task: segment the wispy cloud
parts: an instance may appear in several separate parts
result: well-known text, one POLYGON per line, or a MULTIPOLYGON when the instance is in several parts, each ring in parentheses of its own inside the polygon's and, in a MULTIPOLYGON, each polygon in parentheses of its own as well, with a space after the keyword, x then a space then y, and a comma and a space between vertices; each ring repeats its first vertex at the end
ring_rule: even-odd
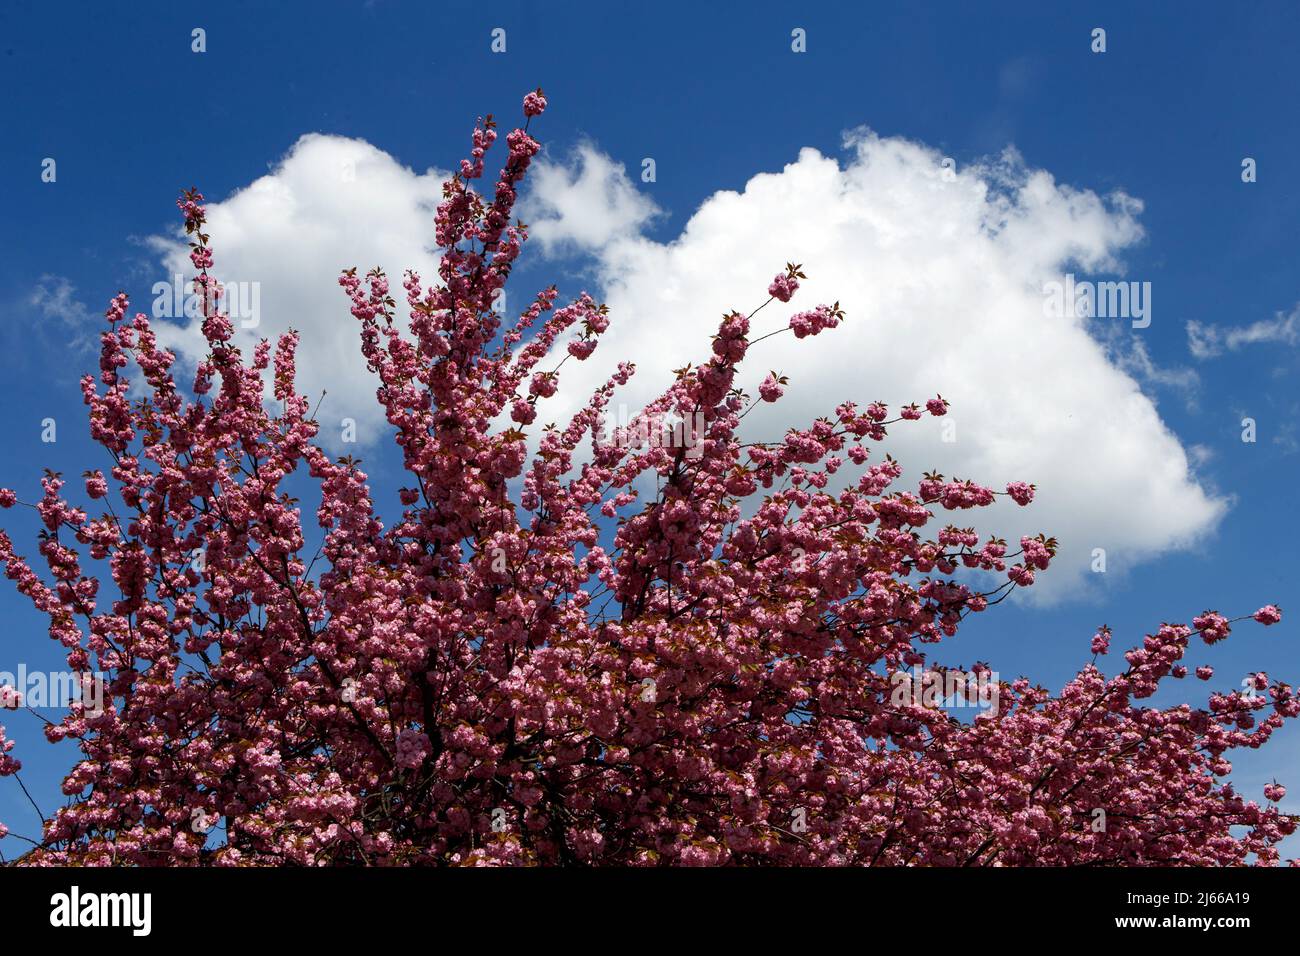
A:
POLYGON ((1114 364, 1140 382, 1153 387, 1166 389, 1181 393, 1189 410, 1197 409, 1197 394, 1201 381, 1200 376, 1196 369, 1185 366, 1163 366, 1156 363, 1151 356, 1145 342, 1137 335, 1126 335, 1116 331, 1106 341, 1109 356, 1114 364))
POLYGON ((1189 321, 1186 327, 1189 349, 1196 358, 1203 360, 1221 355, 1225 351, 1236 351, 1246 346, 1267 343, 1294 345, 1300 342, 1300 302, 1288 313, 1278 312, 1273 319, 1259 320, 1246 326, 1228 326, 1206 325, 1194 320, 1189 321))
POLYGON ((93 342, 93 334, 97 329, 94 323, 96 317, 93 311, 77 297, 77 287, 67 278, 51 274, 43 274, 27 298, 26 305, 34 311, 37 318, 58 323, 60 336, 68 347, 78 349, 87 347, 93 342))

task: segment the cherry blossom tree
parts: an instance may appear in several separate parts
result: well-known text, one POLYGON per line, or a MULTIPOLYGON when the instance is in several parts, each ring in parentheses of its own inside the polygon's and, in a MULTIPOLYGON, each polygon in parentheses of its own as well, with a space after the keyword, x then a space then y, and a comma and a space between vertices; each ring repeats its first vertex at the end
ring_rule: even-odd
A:
MULTIPOLYGON (((1211 694, 1205 707, 1144 705, 1166 679, 1184 679, 1192 640, 1221 641, 1234 623, 1213 611, 1154 631, 1110 678, 1097 666, 1112 637, 1104 627, 1092 638, 1092 659, 1056 694, 1025 679, 1004 682, 983 662, 963 671, 934 662, 930 647, 1049 567, 1057 542, 1043 535, 1020 538, 1018 550, 942 517, 1009 498, 1029 506, 1035 487, 1015 481, 1002 491, 933 473, 904 491, 900 464, 871 454, 892 425, 948 411, 942 396, 898 409, 845 401, 830 414, 771 441, 741 441, 740 422, 757 402, 780 402, 786 381, 773 371, 752 398, 735 385, 748 350, 773 335, 818 336, 846 319, 837 303, 783 313, 805 276, 795 263, 776 275, 757 309, 723 316, 711 347, 626 426, 605 428, 609 402, 635 370, 628 362, 564 425, 541 424, 565 363, 589 357, 611 316, 587 293, 560 307, 556 288, 543 289, 513 323, 495 309, 528 231, 511 217, 520 184, 540 147, 528 126, 547 106, 540 89, 524 98, 525 124, 504 136, 508 157, 491 192, 474 190, 499 131, 482 119, 435 215, 440 268, 434 284, 405 273, 405 323, 382 271, 340 276, 408 478, 397 503, 377 503, 358 461, 326 455, 309 399, 295 390, 295 332, 242 353, 221 302, 201 193, 181 196, 209 351, 184 391, 145 314, 130 317, 124 293, 109 304, 98 375, 82 379, 92 439, 107 453, 75 505, 62 475, 46 472, 39 501, 41 574, 0 534, 4 573, 47 619, 72 672, 105 675, 101 706, 77 702, 45 734, 82 752, 62 786, 67 796, 21 859, 35 865, 488 864, 1112 865, 1273 863, 1296 821, 1278 810, 1279 784, 1252 802, 1227 783, 1231 750, 1261 745, 1300 705, 1294 690, 1259 673, 1249 689, 1211 694), (953 712, 962 687, 982 695, 973 720, 953 712), (298 488, 316 489, 315 528, 305 527, 298 488)), ((0 776, 19 776, 20 764, 0 729, 0 776)), ((1253 616, 1265 625, 1281 618, 1271 604, 1253 616)))

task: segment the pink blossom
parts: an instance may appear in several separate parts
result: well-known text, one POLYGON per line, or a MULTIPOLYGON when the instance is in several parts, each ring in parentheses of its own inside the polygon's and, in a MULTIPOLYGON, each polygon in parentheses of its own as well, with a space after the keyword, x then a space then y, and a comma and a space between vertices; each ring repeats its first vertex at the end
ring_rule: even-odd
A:
POLYGON ((759 390, 760 396, 764 402, 774 402, 778 400, 784 392, 784 385, 782 380, 777 376, 775 372, 770 372, 760 385, 759 390))
POLYGON ((1006 493, 1018 504, 1022 506, 1027 506, 1032 502, 1035 491, 1035 486, 1024 482, 1011 482, 1006 487, 1006 493))
POLYGON ((1207 611, 1193 618, 1193 627, 1200 632, 1203 641, 1207 644, 1213 644, 1227 637, 1231 630, 1228 620, 1222 615, 1213 611, 1207 611))
POLYGON ((427 734, 408 728, 399 733, 396 743, 396 761, 398 765, 410 769, 415 769, 421 766, 432 751, 431 743, 427 734))
POLYGON ((1270 604, 1262 607, 1256 611, 1253 615, 1254 620, 1267 626, 1277 623, 1281 620, 1281 610, 1275 605, 1270 604))
POLYGON ((816 309, 799 313, 791 317, 789 326, 793 331, 796 338, 803 338, 817 335, 821 330, 837 327, 842 316, 837 307, 819 305, 816 309))
POLYGON ((789 302, 799 285, 798 280, 787 274, 783 273, 776 276, 768 288, 769 294, 784 303, 789 302))
POLYGON ((109 486, 101 470, 86 473, 85 480, 85 484, 87 495, 93 499, 101 499, 107 496, 109 492, 109 486))
POLYGON ((547 107, 547 101, 540 88, 535 91, 529 93, 524 97, 523 104, 523 108, 525 116, 530 117, 541 115, 547 107))

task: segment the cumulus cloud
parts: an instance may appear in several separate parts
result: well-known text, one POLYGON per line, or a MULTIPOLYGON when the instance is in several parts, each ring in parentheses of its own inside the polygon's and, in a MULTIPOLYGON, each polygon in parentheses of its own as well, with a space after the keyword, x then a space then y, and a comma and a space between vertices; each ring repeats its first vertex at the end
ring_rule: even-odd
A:
MULTIPOLYGON (((659 211, 619 165, 587 143, 560 160, 541 159, 531 175, 524 212, 542 251, 581 258, 593 270, 614 321, 589 361, 566 364, 560 393, 541 407, 541 421, 566 421, 622 358, 637 362, 638 374, 614 399, 633 412, 662 389, 674 368, 702 359, 723 312, 759 305, 772 275, 793 260, 810 276, 790 307, 767 307, 756 319, 755 336, 782 324, 791 311, 838 300, 849 316, 844 325, 809 341, 773 338, 753 349, 742 384, 752 392, 770 368, 791 377, 785 401, 760 407, 745 420, 749 437, 779 437, 787 427, 828 413, 842 400, 908 403, 940 392, 951 401, 956 441, 944 441, 943 420, 901 424, 878 454, 894 453, 914 479, 928 468, 998 486, 1012 480, 1035 481, 1040 491, 1034 507, 970 516, 1010 539, 1043 529, 1063 543, 1058 565, 1034 590, 1051 598, 1089 582, 1094 548, 1105 548, 1108 578, 1145 559, 1193 544, 1214 528, 1229 502, 1198 484, 1191 460, 1134 378, 1157 374, 1140 345, 1126 362, 1107 354, 1105 320, 1046 315, 1043 287, 1069 270, 1102 273, 1121 268, 1120 254, 1142 237, 1138 200, 1071 188, 1026 165, 1013 151, 950 176, 937 153, 919 144, 862 131, 847 138, 843 163, 809 148, 781 171, 753 176, 741 192, 720 191, 705 201, 671 242, 656 242, 644 233, 659 211)), ((407 266, 433 278, 431 207, 440 196, 441 173, 416 173, 364 141, 306 135, 269 174, 208 209, 220 280, 261 282, 260 324, 238 332, 245 344, 293 325, 303 331, 299 385, 310 394, 329 388, 321 419, 356 418, 362 444, 379 438, 384 424, 356 346, 357 329, 335 280, 342 267, 382 265, 395 280, 407 266)), ((166 335, 167 344, 193 360, 203 349, 196 322, 182 321, 166 335)), ((183 240, 173 235, 152 240, 169 273, 189 273, 183 240)))
MULTIPOLYGON (((766 285, 787 261, 800 262, 810 277, 789 306, 772 305, 758 314, 752 338, 783 324, 790 312, 837 300, 848 313, 847 323, 812 340, 776 337, 752 349, 741 383, 752 394, 769 368, 791 377, 785 400, 758 408, 745 420, 749 439, 779 437, 791 424, 806 424, 846 399, 903 404, 940 393, 951 402, 952 441, 945 441, 942 420, 898 425, 883 449, 902 461, 911 479, 930 469, 999 486, 1016 479, 1036 482, 1039 500, 1028 510, 1001 506, 973 517, 983 530, 998 530, 1010 539, 1042 529, 1062 541, 1059 565, 1034 591, 1056 598, 1087 583, 1100 548, 1110 577, 1167 550, 1188 546, 1214 528, 1229 503, 1198 484, 1187 453, 1133 376, 1160 377, 1140 341, 1121 363, 1107 353, 1108 330, 1087 327, 1116 320, 1046 316, 1043 289, 1067 270, 1116 271, 1123 250, 1139 240, 1141 203, 1120 193, 1105 197, 1057 183, 1046 171, 1029 169, 1013 151, 951 177, 939 154, 919 144, 858 130, 846 141, 846 163, 807 148, 780 172, 755 175, 741 192, 722 191, 705 200, 676 238, 663 244, 624 229, 593 251, 614 323, 591 360, 565 369, 561 392, 542 409, 540 421, 564 421, 624 358, 637 362, 637 375, 614 399, 634 412, 661 389, 673 369, 705 357, 720 315, 733 308, 749 311, 766 298, 766 285)), ((1180 373, 1163 384, 1194 385, 1194 375, 1180 373)))
POLYGON ((1215 357, 1226 351, 1235 351, 1247 345, 1270 343, 1293 345, 1300 343, 1300 302, 1288 313, 1278 312, 1273 319, 1263 319, 1245 326, 1232 326, 1226 327, 1203 324, 1194 320, 1189 321, 1186 326, 1189 349, 1195 358, 1204 359, 1215 357))
MULTIPOLYGON (((355 265, 362 274, 374 266, 383 266, 399 295, 402 271, 413 267, 429 282, 436 274, 437 257, 430 251, 433 206, 439 201, 444 173, 432 169, 418 174, 365 141, 314 134, 301 137, 272 171, 222 201, 208 203, 207 214, 216 267, 210 271, 223 283, 245 289, 245 302, 257 291, 256 326, 251 311, 236 323, 236 343, 248 349, 261 337, 274 338, 292 326, 303 333, 298 353, 298 388, 313 398, 328 390, 320 410, 323 441, 337 449, 344 417, 354 419, 359 444, 375 444, 387 422, 375 398, 376 380, 360 357, 358 323, 350 313, 350 302, 336 281, 341 270, 355 265)), ((160 342, 193 363, 207 351, 198 319, 178 317, 179 322, 157 322, 160 342)), ((148 242, 161 259, 164 281, 193 274, 183 229, 173 235, 152 237, 148 242)))
POLYGON ((531 224, 530 234, 550 254, 571 248, 587 252, 607 248, 614 240, 635 234, 660 213, 655 203, 635 189, 621 164, 617 164, 589 143, 578 145, 570 162, 541 162, 536 165, 527 199, 521 205, 522 216, 531 224))

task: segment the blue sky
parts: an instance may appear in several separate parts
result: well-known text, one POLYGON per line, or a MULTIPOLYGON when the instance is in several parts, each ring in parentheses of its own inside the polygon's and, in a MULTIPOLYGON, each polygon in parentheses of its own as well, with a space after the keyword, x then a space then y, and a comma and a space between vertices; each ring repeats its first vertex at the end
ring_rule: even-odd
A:
MULTIPOLYGON (((307 133, 328 135, 297 152, 300 167, 349 155, 387 170, 391 202, 420 197, 463 152, 476 114, 515 118, 523 91, 542 85, 552 104, 536 129, 554 171, 549 194, 532 200, 550 238, 529 248, 513 286, 521 300, 554 279, 566 297, 588 287, 634 303, 660 264, 716 238, 725 270, 769 250, 740 228, 729 246, 707 221, 682 238, 687 221, 720 190, 742 191, 761 172, 779 195, 804 196, 805 147, 850 168, 857 154, 868 206, 888 160, 912 172, 949 156, 966 189, 1004 170, 1021 189, 1033 170, 1050 174, 1053 201, 1081 215, 1062 224, 1019 193, 1010 216, 1028 221, 1023 238, 975 249, 1001 277, 1044 248, 1069 249, 1077 230, 1093 268, 1043 253, 1042 269, 1152 283, 1151 326, 1098 319, 1084 327, 1094 346, 1025 327, 1023 352, 1020 334, 980 307, 953 319, 950 305, 933 306, 954 331, 923 340, 931 352, 986 322, 996 353, 954 348, 925 366, 942 375, 924 394, 875 394, 872 363, 907 364, 909 358, 869 355, 868 339, 837 355, 823 336, 802 380, 836 382, 837 390, 805 395, 825 411, 842 399, 893 401, 989 392, 1029 411, 1060 393, 1088 397, 1086 434, 1112 454, 1046 473, 970 474, 974 479, 1038 481, 1045 521, 1059 515, 1076 550, 1087 547, 1090 520, 1104 541, 1123 539, 1110 573, 1065 581, 1048 599, 1002 606, 965 627, 947 655, 1059 685, 1084 661, 1095 625, 1110 623, 1118 651, 1164 620, 1186 621, 1208 606, 1235 616, 1271 602, 1300 609, 1284 545, 1300 528, 1289 494, 1299 466, 1296 223, 1300 218, 1300 72, 1293 51, 1300 9, 1288 4, 1025 4, 745 4, 716 9, 700 4, 497 4, 442 13, 434 4, 365 3, 175 5, 7 4, 0 13, 0 184, 0 397, 6 409, 0 483, 32 499, 43 466, 74 476, 94 465, 76 382, 96 361, 90 345, 109 296, 123 288, 147 311, 152 283, 165 279, 178 190, 193 184, 218 203, 267 174, 295 183, 283 161, 307 133), (1105 415, 1120 380, 1131 381, 1163 426, 1105 415), (1124 460, 1142 474, 1178 461, 1189 469, 1126 504, 1124 460), (594 240, 573 232, 594 194, 604 231, 594 240), (832 373, 861 364, 863 394, 845 394, 832 373), (1019 392, 985 380, 995 358, 1026 386, 1019 392), (1064 484, 1103 500, 1094 513, 1068 505, 1064 484), (1046 380, 1028 376, 1040 347, 1055 365, 1046 380), (860 154, 842 136, 864 126, 876 134, 860 154), (1146 537, 1119 533, 1166 509, 1146 537), (490 52, 491 30, 506 29, 506 53, 490 52), (42 419, 58 422, 58 442, 41 442, 42 419), (1258 441, 1240 440, 1244 416, 1257 421, 1258 441), (206 53, 191 52, 193 28, 206 30, 206 53), (806 30, 807 52, 791 51, 792 29, 806 30), (1106 52, 1091 52, 1093 28, 1106 29, 1106 52), (1243 158, 1257 161, 1257 182, 1242 182, 1243 158), (57 181, 41 181, 43 159, 57 161, 57 181), (640 180, 643 158, 655 159, 655 182, 640 180), (997 162, 1009 144, 1020 158, 997 162)), ((881 229, 860 259, 840 248, 815 280, 916 287, 915 306, 941 295, 983 303, 970 269, 957 268, 964 212, 957 203, 907 207, 927 195, 910 173, 895 180, 897 204, 862 214, 881 229), (873 272, 887 235, 906 235, 908 256, 873 272), (954 224, 959 239, 924 253, 930 225, 954 224)), ((1295 624, 1289 618, 1273 629, 1243 624, 1230 642, 1188 656, 1217 667, 1212 687, 1234 687, 1255 669, 1300 682, 1295 624)), ((58 668, 63 662, 25 601, 0 587, 0 670, 58 668)), ((30 788, 48 812, 75 751, 43 743, 34 718, 5 713, 30 788)), ((1264 751, 1239 756, 1234 777, 1253 797, 1272 776, 1294 787, 1300 732, 1288 727, 1264 751)), ((962 416, 961 452, 995 470, 1037 461, 1034 450, 1002 457, 979 448, 997 424, 962 416)), ((322 305, 289 321, 352 331, 341 292, 325 287, 322 305)), ((0 783, 0 815, 17 833, 35 831, 20 792, 0 783)), ((320 213, 304 189, 292 214, 322 234, 351 208, 320 213)), ((21 552, 35 552, 34 523, 14 510, 2 516, 21 552)), ((395 480, 383 441, 366 455, 379 485, 395 480)), ((912 445, 897 453, 911 476, 932 465, 912 445)), ((867 322, 902 321, 863 292, 867 322)), ((1202 700, 1209 687, 1187 680, 1164 697, 1202 700)), ((701 329, 725 309, 746 301, 699 302, 701 329)), ((790 209, 756 189, 745 193, 753 209, 790 209)), ((758 270, 770 276, 789 257, 817 269, 797 247, 758 270)), ((411 231, 394 227, 382 254, 400 253, 411 231)), ((250 262, 267 258, 267 237, 243 250, 250 262)), ((213 229, 217 261, 237 240, 213 229)), ((267 299, 292 284, 267 271, 267 299)), ((1039 420, 1032 445, 1059 434, 1039 420)), ((229 203, 230 226, 246 208, 229 203)))

